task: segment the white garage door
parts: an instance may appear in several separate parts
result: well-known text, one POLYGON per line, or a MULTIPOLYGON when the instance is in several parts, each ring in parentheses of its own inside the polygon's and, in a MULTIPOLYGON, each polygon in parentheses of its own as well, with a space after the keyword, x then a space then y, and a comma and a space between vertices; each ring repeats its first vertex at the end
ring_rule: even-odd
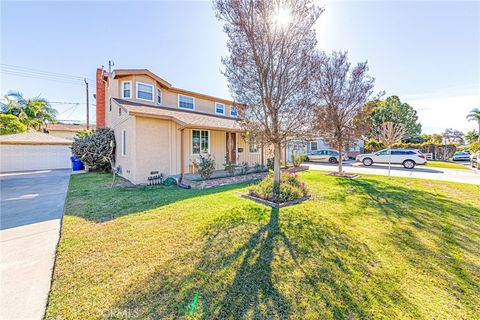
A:
POLYGON ((69 146, 65 145, 0 145, 0 172, 24 171, 31 170, 58 169, 70 168, 71 164, 70 163, 71 150, 69 146))

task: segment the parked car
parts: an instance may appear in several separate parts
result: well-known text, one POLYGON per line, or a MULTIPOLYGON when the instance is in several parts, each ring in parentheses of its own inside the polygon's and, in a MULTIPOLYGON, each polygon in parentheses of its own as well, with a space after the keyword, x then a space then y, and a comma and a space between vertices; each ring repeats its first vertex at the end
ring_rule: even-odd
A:
POLYGON ((370 166, 375 163, 388 163, 397 164, 401 164, 407 169, 413 169, 417 165, 423 165, 427 163, 426 156, 417 150, 411 149, 385 149, 375 153, 361 154, 356 157, 356 160, 362 162, 366 166, 370 166))
POLYGON ((472 168, 480 169, 480 151, 476 151, 478 152, 472 154, 470 158, 472 168))
POLYGON ((469 152, 461 151, 463 152, 456 152, 453 157, 453 161, 470 161, 470 156, 469 152))
MULTIPOLYGON (((317 150, 307 153, 307 161, 311 161, 328 162, 334 164, 334 163, 338 163, 339 159, 339 153, 337 150, 327 149, 323 149, 321 150, 317 150)), ((349 159, 347 154, 343 152, 343 155, 342 160, 345 161, 349 159)))

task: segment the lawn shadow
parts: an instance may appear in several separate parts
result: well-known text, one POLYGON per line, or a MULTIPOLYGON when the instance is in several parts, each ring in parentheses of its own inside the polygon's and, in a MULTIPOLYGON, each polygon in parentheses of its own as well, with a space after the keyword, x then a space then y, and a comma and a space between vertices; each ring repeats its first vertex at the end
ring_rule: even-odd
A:
MULTIPOLYGON (((239 217, 235 209, 219 219, 205 230, 203 244, 198 251, 181 254, 175 259, 160 266, 145 280, 130 289, 114 309, 119 310, 137 310, 140 319, 181 318, 191 316, 196 319, 287 319, 293 316, 298 318, 307 311, 322 317, 332 316, 336 319, 358 318, 363 319, 374 317, 370 299, 376 299, 385 306, 401 304, 411 317, 418 317, 415 307, 396 289, 384 283, 385 279, 371 277, 376 258, 366 245, 357 242, 328 221, 313 221, 307 214, 300 217, 286 213, 284 218, 278 209, 270 209, 268 221, 259 223, 239 217), (358 290, 360 283, 364 283, 364 291, 358 290), (192 265, 185 272, 184 264, 192 265)), ((268 212, 266 208, 252 206, 249 214, 255 217, 264 217, 268 212)))
POLYGON ((386 240, 397 248, 400 253, 410 261, 411 265, 424 271, 447 275, 450 289, 455 292, 460 301, 479 301, 478 297, 480 293, 480 265, 469 262, 466 256, 480 256, 480 248, 478 244, 480 240, 480 209, 470 204, 454 201, 440 193, 420 190, 373 180, 363 179, 340 179, 339 184, 351 188, 362 197, 357 206, 364 207, 375 207, 394 225, 386 240))
POLYGON ((111 174, 92 173, 87 174, 72 176, 66 202, 64 211, 66 215, 78 216, 93 222, 101 223, 110 221, 119 217, 165 206, 176 202, 194 198, 237 189, 247 186, 252 182, 246 182, 224 186, 215 187, 201 190, 197 189, 183 189, 176 186, 148 186, 116 187, 110 188, 111 174))

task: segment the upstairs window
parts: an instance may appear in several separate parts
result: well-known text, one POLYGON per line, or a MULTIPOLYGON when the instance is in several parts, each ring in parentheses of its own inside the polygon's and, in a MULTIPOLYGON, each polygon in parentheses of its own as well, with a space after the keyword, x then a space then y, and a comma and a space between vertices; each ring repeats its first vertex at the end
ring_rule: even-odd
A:
POLYGON ((157 88, 157 104, 162 104, 162 102, 161 89, 157 88))
POLYGON ((153 102, 154 101, 153 96, 153 86, 151 85, 139 82, 135 83, 138 85, 136 86, 137 92, 137 99, 151 101, 153 102))
POLYGON ((225 106, 225 105, 221 103, 215 103, 215 113, 218 114, 224 115, 225 111, 224 112, 225 106))
POLYGON ((310 141, 310 147, 311 151, 315 151, 318 150, 318 143, 316 141, 312 141, 311 143, 310 141))
POLYGON ((209 131, 207 130, 192 130, 192 154, 210 153, 209 152, 209 131))
POLYGON ((237 107, 231 106, 230 112, 230 116, 232 117, 236 117, 238 116, 238 112, 237 107))
POLYGON ((126 82, 122 82, 122 98, 126 98, 127 99, 131 98, 131 81, 124 81, 126 82))
POLYGON ((181 95, 179 93, 178 98, 178 107, 184 109, 194 110, 195 108, 195 101, 193 97, 181 95))

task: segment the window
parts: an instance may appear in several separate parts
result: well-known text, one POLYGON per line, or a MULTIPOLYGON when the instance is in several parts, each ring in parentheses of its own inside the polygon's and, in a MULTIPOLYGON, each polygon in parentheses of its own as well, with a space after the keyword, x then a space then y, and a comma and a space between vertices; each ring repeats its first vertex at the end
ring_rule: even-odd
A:
POLYGON ((121 116, 122 114, 122 110, 120 106, 118 109, 118 115, 121 116))
POLYGON ((112 110, 112 105, 110 100, 109 105, 109 112, 113 111, 112 110))
POLYGON ((178 107, 181 108, 185 109, 194 110, 195 108, 195 101, 193 97, 181 95, 178 95, 178 107))
POLYGON ((127 98, 127 99, 131 98, 131 81, 125 81, 123 82, 122 83, 122 98, 127 98))
POLYGON ((390 150, 389 149, 385 149, 380 151, 379 150, 378 155, 388 155, 390 154, 390 150))
POLYGON ((205 130, 192 130, 192 154, 209 153, 209 131, 205 130))
POLYGON ((137 99, 150 101, 154 101, 153 96, 153 86, 151 85, 139 82, 136 83, 137 95, 137 99))
POLYGON ((316 141, 312 141, 311 143, 310 141, 310 147, 311 151, 314 151, 318 149, 318 143, 316 141))
POLYGON ((237 107, 233 106, 231 106, 230 112, 230 116, 235 117, 237 117, 238 113, 237 107))
POLYGON ((126 156, 126 130, 122 130, 121 148, 121 152, 122 156, 126 156))
POLYGON ((257 143, 256 143, 252 141, 251 141, 249 145, 249 149, 250 153, 257 153, 258 151, 258 147, 257 143))
POLYGON ((159 88, 157 88, 157 104, 161 104, 162 102, 161 89, 159 88))
POLYGON ((225 105, 220 103, 215 103, 215 112, 216 114, 220 114, 224 115, 225 112, 224 111, 225 105))

